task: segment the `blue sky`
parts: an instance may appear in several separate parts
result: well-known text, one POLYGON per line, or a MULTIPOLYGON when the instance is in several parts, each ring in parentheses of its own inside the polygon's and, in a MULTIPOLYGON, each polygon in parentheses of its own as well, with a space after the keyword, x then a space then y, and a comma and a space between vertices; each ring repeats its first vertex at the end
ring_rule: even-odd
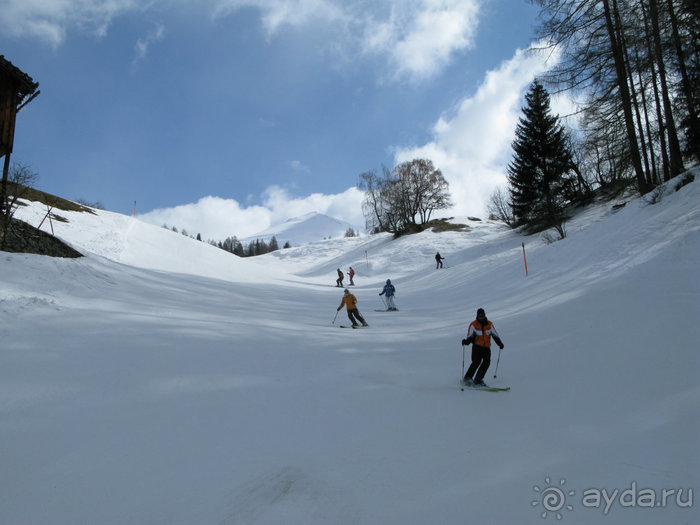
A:
POLYGON ((245 237, 291 217, 316 210, 362 226, 361 195, 356 188, 360 173, 417 157, 430 157, 447 178, 456 205, 451 214, 484 215, 488 196, 503 180, 523 95, 533 78, 547 67, 544 56, 525 52, 534 40, 535 7, 523 0, 0 0, 0 53, 39 83, 42 94, 18 114, 13 160, 28 165, 39 174, 38 188, 67 198, 101 202, 108 210, 130 215, 135 202, 138 216, 152 223, 173 225, 206 238, 245 237))

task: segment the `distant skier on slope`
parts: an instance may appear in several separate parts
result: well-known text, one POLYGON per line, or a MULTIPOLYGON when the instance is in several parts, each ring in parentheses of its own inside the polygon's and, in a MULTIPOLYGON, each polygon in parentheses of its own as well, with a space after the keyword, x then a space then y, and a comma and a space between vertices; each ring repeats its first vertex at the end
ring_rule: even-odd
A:
POLYGON ((348 317, 351 322, 353 327, 358 326, 358 321, 362 323, 363 326, 368 326, 368 325, 362 316, 357 308, 357 300, 355 296, 346 288, 342 299, 340 305, 337 309, 339 312, 345 305, 347 309, 347 313, 348 317))
POLYGON ((397 309, 395 306, 394 302, 395 286, 391 283, 390 279, 387 279, 386 283, 383 289, 379 294, 379 296, 386 295, 387 311, 396 311, 397 309))
POLYGON ((336 281, 336 286, 339 287, 343 287, 343 283, 344 275, 342 271, 338 268, 337 270, 338 278, 336 281))
POLYGON ((462 345, 465 346, 472 344, 472 362, 463 379, 464 386, 486 386, 483 380, 490 365, 491 352, 490 347, 492 337, 501 350, 504 346, 492 322, 487 319, 485 312, 483 308, 479 308, 477 311, 476 319, 469 324, 467 338, 462 340, 462 345))
POLYGON ((354 270, 350 265, 348 275, 350 280, 349 285, 354 285, 355 284, 353 279, 355 274, 355 272, 354 270))
POLYGON ((444 268, 443 267, 442 259, 443 260, 445 259, 440 255, 439 251, 438 251, 435 256, 436 264, 436 269, 440 268, 444 268))

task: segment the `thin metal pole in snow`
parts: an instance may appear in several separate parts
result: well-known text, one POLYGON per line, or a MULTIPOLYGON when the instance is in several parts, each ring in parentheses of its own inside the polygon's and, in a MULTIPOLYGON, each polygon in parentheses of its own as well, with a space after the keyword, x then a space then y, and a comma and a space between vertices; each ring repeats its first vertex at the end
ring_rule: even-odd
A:
POLYGON ((497 372, 499 363, 500 363, 501 350, 499 347, 499 352, 498 356, 497 363, 494 375, 493 377, 496 378, 497 376, 497 372))

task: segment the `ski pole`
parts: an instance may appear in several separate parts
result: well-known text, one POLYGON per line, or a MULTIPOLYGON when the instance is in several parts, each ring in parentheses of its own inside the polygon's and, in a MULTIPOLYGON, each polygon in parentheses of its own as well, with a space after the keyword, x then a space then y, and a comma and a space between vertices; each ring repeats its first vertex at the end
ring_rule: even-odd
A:
POLYGON ((332 324, 334 324, 338 314, 339 310, 337 310, 333 320, 332 324))
POLYGON ((463 351, 462 369, 461 382, 461 391, 464 391, 464 377, 465 371, 464 373, 465 361, 465 345, 462 345, 463 351))
POLYGON ((495 378, 497 377, 496 373, 497 374, 498 365, 500 361, 501 350, 499 347, 499 353, 497 361, 497 363, 494 375, 493 377, 495 378))

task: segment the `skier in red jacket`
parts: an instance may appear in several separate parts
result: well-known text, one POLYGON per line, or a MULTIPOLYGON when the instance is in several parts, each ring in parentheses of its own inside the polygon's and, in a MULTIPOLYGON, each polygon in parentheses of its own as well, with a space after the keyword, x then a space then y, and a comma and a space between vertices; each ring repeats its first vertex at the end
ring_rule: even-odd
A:
POLYGON ((483 307, 477 310, 476 320, 469 324, 467 338, 462 340, 462 345, 466 346, 472 343, 472 362, 463 379, 463 383, 468 386, 476 385, 479 386, 486 386, 483 380, 490 365, 491 352, 490 347, 492 337, 501 350, 504 346, 492 322, 487 319, 483 307))

